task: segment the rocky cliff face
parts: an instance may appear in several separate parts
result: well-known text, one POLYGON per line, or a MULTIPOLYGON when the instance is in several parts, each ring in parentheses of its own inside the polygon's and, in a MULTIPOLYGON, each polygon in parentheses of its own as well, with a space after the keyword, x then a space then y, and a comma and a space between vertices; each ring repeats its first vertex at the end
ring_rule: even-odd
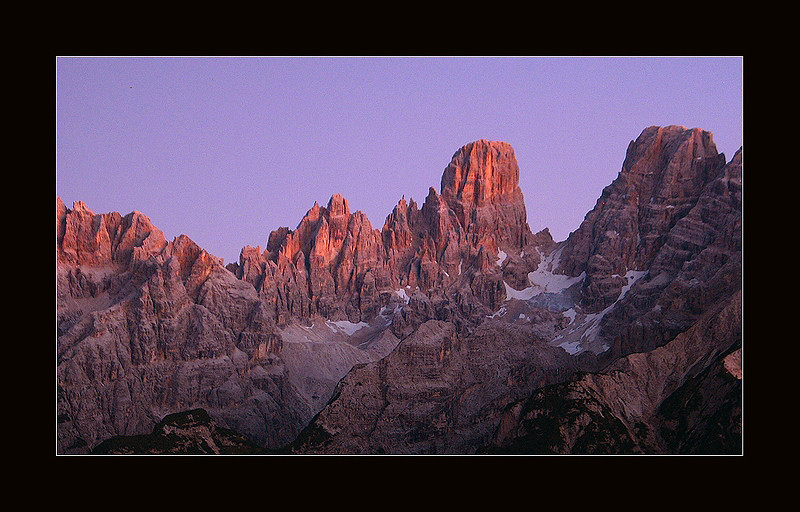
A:
MULTIPOLYGON (((593 312, 600 311, 615 301, 625 283, 622 277, 630 270, 647 270, 664 247, 666 239, 677 223, 689 214, 697 204, 707 185, 721 176, 725 161, 724 155, 718 154, 710 133, 697 129, 688 130, 677 126, 646 128, 635 141, 630 142, 622 169, 613 183, 604 189, 593 210, 589 212, 581 225, 566 241, 560 267, 564 273, 574 276, 586 271, 581 304, 593 312)), ((700 244, 709 243, 704 240, 697 240, 700 244)))
POLYGON ((57 280, 59 452, 85 452, 98 442, 114 435, 148 433, 165 414, 203 405, 233 428, 262 443, 287 443, 313 412, 287 379, 277 355, 281 349, 281 338, 266 307, 249 284, 236 278, 213 257, 184 236, 166 244, 162 234, 142 215, 94 214, 80 203, 71 211, 57 199, 57 280))
MULTIPOLYGON (((266 249, 244 247, 239 262, 227 266, 237 277, 251 283, 273 308, 277 325, 285 325, 293 318, 310 318, 317 314, 334 320, 369 321, 389 302, 393 291, 418 289, 425 293, 466 283, 471 292, 466 300, 476 308, 497 306, 504 298, 501 273, 495 267, 500 249, 517 254, 526 246, 550 242, 549 233, 538 238, 532 235, 527 224, 523 194, 519 187, 519 168, 512 148, 504 143, 481 140, 465 146, 455 153, 443 174, 440 193, 431 187, 422 206, 403 197, 387 218, 381 231, 374 230, 363 212, 351 213, 347 201, 339 194, 332 195, 326 208, 314 203, 294 231, 284 227, 271 232, 266 249)), ((519 261, 508 272, 523 273, 537 264, 536 251, 530 250, 531 257, 519 261)))
POLYGON ((655 454, 662 453, 685 454, 738 454, 742 452, 741 367, 741 292, 737 293, 726 301, 710 309, 690 328, 665 345, 651 351, 632 354, 617 360, 602 372, 585 374, 571 382, 541 387, 524 400, 509 404, 491 441, 481 449, 481 453, 578 454, 655 454))
MULTIPOLYGON (((615 421, 590 427, 610 438, 628 440, 611 449, 606 442, 574 442, 574 422, 560 428, 560 440, 546 445, 553 452, 610 451, 686 452, 706 444, 712 412, 734 402, 731 418, 735 419, 736 388, 724 383, 735 356, 717 362, 736 348, 736 310, 725 325, 709 321, 710 311, 728 311, 741 286, 741 149, 728 164, 716 151, 710 133, 678 127, 650 127, 631 143, 620 173, 569 239, 556 243, 547 230, 533 234, 528 227, 516 160, 509 144, 480 140, 459 148, 443 171, 440 192, 431 187, 422 205, 402 197, 378 231, 340 195, 333 194, 325 207, 315 203, 293 231, 286 226, 270 232, 265 248, 243 247, 238 262, 226 266, 182 235, 169 243, 143 214, 95 214, 80 202, 70 209, 56 199, 59 453, 86 453, 103 440, 117 436, 148 435, 165 415, 202 407, 220 427, 238 431, 260 446, 292 453, 470 453, 530 447, 531 415, 555 414, 540 403, 591 380, 593 402, 579 399, 583 412, 613 410, 615 421), (670 381, 648 396, 647 413, 618 409, 613 393, 636 403, 636 382, 642 378, 670 381), (625 373, 616 367, 644 353, 652 359, 625 382, 601 377, 625 373), (676 415, 671 403, 704 400, 713 406, 691 419, 676 415), (681 371, 654 361, 666 352, 683 361, 681 371), (705 345, 691 329, 726 340, 705 345), (638 424, 661 434, 649 436, 635 431, 638 424)), ((720 433, 729 448, 735 427, 720 433)))
MULTIPOLYGON (((383 360, 352 371, 340 384, 335 397, 288 449, 296 453, 399 453, 735 453, 741 450, 741 376, 736 356, 741 340, 741 149, 728 163, 716 151, 710 133, 673 126, 647 128, 631 145, 619 176, 603 193, 580 227, 565 242, 555 243, 544 233, 526 236, 529 244, 502 246, 500 266, 505 296, 491 304, 494 309, 478 329, 455 337, 427 334, 428 352, 439 354, 440 372, 427 387, 420 375, 405 381, 396 374, 415 375, 425 367, 416 348, 425 332, 421 327, 383 360), (503 354, 505 367, 481 378, 481 412, 463 405, 471 387, 452 375, 473 375, 492 368, 492 355, 477 355, 476 346, 503 354), (522 334, 531 352, 537 339, 572 356, 568 361, 544 360, 527 352, 519 366, 514 356, 514 335, 506 329, 522 334), (346 411, 366 414, 363 422, 337 420, 346 411), (537 256, 522 263, 523 272, 509 270, 530 253, 537 256), (429 387, 436 389, 436 399, 416 394, 429 387), (426 412, 395 416, 394 411, 426 412), (516 393, 526 397, 520 400, 510 398, 516 393)), ((452 163, 444 175, 461 176, 452 163)), ((466 188, 470 200, 481 194, 466 188)), ((463 204, 482 204, 480 198, 463 204)))
POLYGON ((457 220, 465 232, 465 237, 473 247, 502 248, 511 250, 524 248, 530 240, 531 235, 528 225, 523 195, 519 185, 519 168, 512 147, 506 143, 481 140, 465 146, 455 153, 450 163, 444 171, 441 182, 441 193, 443 201, 454 213, 457 220))
MULTIPOLYGON (((271 232, 265 249, 244 247, 238 263, 226 266, 183 235, 168 243, 144 214, 94 214, 83 202, 68 209, 59 198, 56 207, 60 452, 85 452, 100 440, 116 435, 138 435, 149 431, 163 415, 195 407, 207 409, 216 420, 271 448, 287 444, 328 400, 336 383, 352 366, 385 356, 400 340, 430 318, 450 319, 461 329, 470 328, 504 296, 500 271, 493 263, 499 244, 518 244, 527 231, 515 159, 507 146, 480 140, 481 151, 517 173, 497 174, 511 191, 487 189, 476 204, 453 196, 467 220, 459 220, 450 205, 433 188, 421 209, 402 199, 386 221, 383 231, 374 230, 363 212, 351 212, 346 199, 335 193, 324 207, 315 203, 294 230, 283 228, 271 232), (478 208, 504 208, 509 199, 522 211, 507 228, 475 230, 478 208), (467 239, 473 231, 483 235, 467 239)), ((491 185, 493 165, 460 160, 461 150, 454 158, 458 168, 491 185)))
POLYGON ((577 361, 562 350, 548 345, 530 327, 522 328, 494 320, 485 322, 469 336, 459 336, 451 323, 431 320, 421 325, 413 334, 402 340, 395 350, 379 361, 354 368, 338 385, 332 400, 290 448, 292 453, 375 454, 385 453, 416 454, 473 453, 476 447, 488 443, 505 404, 515 401, 541 386, 565 380, 577 370, 577 361))
POLYGON ((595 322, 594 342, 611 348, 603 358, 611 360, 629 353, 651 350, 667 342, 696 322, 701 314, 720 300, 725 300, 741 288, 742 268, 741 208, 742 178, 742 154, 740 149, 726 165, 724 155, 718 154, 710 132, 671 126, 647 128, 630 146, 618 178, 603 191, 595 207, 564 243, 557 271, 571 276, 584 275, 578 304, 583 312, 600 316, 595 322))

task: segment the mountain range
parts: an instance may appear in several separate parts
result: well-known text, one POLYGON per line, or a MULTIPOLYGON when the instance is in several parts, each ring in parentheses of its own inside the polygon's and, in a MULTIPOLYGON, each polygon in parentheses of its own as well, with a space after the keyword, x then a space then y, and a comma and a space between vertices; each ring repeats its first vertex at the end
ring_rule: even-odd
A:
POLYGON ((729 160, 716 149, 711 132, 677 126, 650 126, 630 142, 620 172, 568 239, 556 243, 548 231, 530 232, 514 149, 505 142, 477 140, 458 149, 421 205, 403 196, 378 230, 340 194, 310 208, 294 230, 284 226, 270 232, 264 248, 244 246, 238 261, 226 265, 183 234, 169 242, 142 212, 97 214, 81 201, 69 208, 56 197, 57 453, 486 454, 742 454, 742 149, 729 160))

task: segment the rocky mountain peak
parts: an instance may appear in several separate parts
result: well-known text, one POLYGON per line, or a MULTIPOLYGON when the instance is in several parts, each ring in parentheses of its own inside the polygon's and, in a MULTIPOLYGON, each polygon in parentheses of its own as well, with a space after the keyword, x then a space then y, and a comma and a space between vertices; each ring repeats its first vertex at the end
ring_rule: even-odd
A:
MULTIPOLYGON (((441 199, 453 211, 458 222, 466 235, 468 243, 475 247, 483 246, 492 253, 502 247, 520 249, 528 243, 530 236, 523 194, 519 186, 519 167, 512 146, 507 143, 482 139, 465 145, 456 151, 441 177, 441 199)), ((429 199, 438 199, 435 194, 429 194, 429 199)))
POLYGON ((574 277, 586 271, 584 305, 600 310, 615 301, 625 283, 613 277, 648 268, 666 241, 666 234, 694 208, 705 186, 717 178, 726 164, 724 155, 718 153, 711 132, 679 126, 652 126, 643 130, 639 136, 629 144, 622 167, 616 179, 603 190, 593 210, 588 213, 577 230, 569 235, 560 265, 561 271, 574 277))
POLYGON ((646 200, 655 203, 669 201, 680 201, 695 198, 697 193, 725 164, 725 157, 718 152, 711 132, 696 128, 690 129, 680 126, 669 126, 665 127, 650 127, 644 130, 638 138, 630 143, 625 158, 620 175, 625 186, 623 192, 629 194, 632 201, 646 200))
POLYGON ((80 201, 73 202, 73 209, 68 209, 60 198, 56 198, 57 222, 56 226, 57 238, 57 259, 64 264, 98 266, 114 264, 127 266, 134 262, 159 253, 167 245, 163 233, 153 225, 150 219, 140 212, 135 211, 123 216, 116 212, 95 215, 86 204, 80 201))
POLYGON ((94 215, 91 209, 82 201, 74 201, 72 211, 76 213, 81 213, 90 215, 94 215))
POLYGON ((449 203, 462 205, 464 210, 500 203, 519 200, 521 193, 519 186, 519 168, 512 146, 507 143, 482 139, 465 145, 455 152, 441 179, 441 194, 449 203))
POLYGON ((332 195, 328 203, 327 208, 330 216, 350 215, 350 212, 347 200, 341 195, 337 193, 332 195))

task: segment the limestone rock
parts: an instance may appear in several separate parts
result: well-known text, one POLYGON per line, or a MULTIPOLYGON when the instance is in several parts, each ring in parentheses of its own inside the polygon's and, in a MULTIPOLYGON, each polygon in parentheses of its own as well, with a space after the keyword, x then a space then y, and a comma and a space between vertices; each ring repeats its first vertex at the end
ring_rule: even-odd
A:
MULTIPOLYGON (((619 176, 604 191, 579 228, 564 242, 554 242, 548 230, 530 233, 513 149, 506 143, 479 140, 458 149, 444 170, 439 191, 431 187, 421 206, 403 196, 378 230, 340 194, 333 194, 324 207, 315 202, 293 230, 283 226, 270 232, 265 247, 243 247, 238 262, 226 265, 182 234, 169 243, 143 214, 95 213, 78 201, 70 208, 56 200, 58 453, 88 453, 101 441, 118 436, 149 436, 166 415, 203 408, 217 427, 235 430, 260 447, 298 453, 466 453, 531 450, 558 453, 678 453, 735 452, 741 426, 739 349, 741 321, 741 149, 727 164, 707 131, 673 126, 646 128, 630 145, 619 176)), ((213 449, 213 427, 198 424, 200 438, 181 445, 213 449)))
POLYGON ((577 368, 574 361, 565 352, 538 341, 529 330, 516 329, 507 324, 488 322, 482 324, 474 334, 464 337, 459 336, 451 323, 433 320, 423 324, 411 335, 401 341, 391 353, 379 361, 356 367, 340 382, 332 400, 286 450, 292 453, 359 454, 381 453, 406 454, 471 453, 488 438, 497 426, 505 406, 539 386, 566 380, 577 368))
POLYGON ((239 263, 228 267, 237 277, 252 284, 264 300, 274 305, 276 323, 283 327, 292 318, 310 319, 315 315, 358 322, 371 320, 383 305, 378 297, 405 287, 424 291, 462 286, 461 282, 472 288, 468 294, 490 308, 495 308, 505 297, 501 273, 494 263, 504 247, 512 255, 513 264, 507 266, 509 277, 517 283, 539 262, 534 246, 553 244, 548 232, 538 238, 531 235, 526 219, 524 200, 519 185, 519 169, 512 147, 505 143, 480 140, 462 147, 442 173, 440 194, 432 186, 422 206, 403 197, 385 221, 381 232, 376 231, 361 211, 351 212, 347 200, 338 194, 332 195, 325 208, 315 203, 295 229, 281 228, 271 233, 264 253, 258 248, 242 248, 239 263), (520 257, 526 246, 529 250, 526 258, 520 257))
POLYGON ((649 352, 627 355, 599 373, 589 373, 571 382, 541 387, 525 400, 509 405, 491 442, 480 453, 505 454, 740 454, 742 448, 741 381, 724 370, 727 361, 741 347, 741 294, 737 293, 726 302, 710 310, 692 327, 665 345, 649 352))
POLYGON ((61 199, 57 198, 57 259, 66 263, 94 266, 113 264, 125 266, 159 253, 166 244, 163 233, 153 226, 149 218, 139 212, 133 212, 123 217, 119 213, 95 214, 82 201, 75 202, 72 209, 67 209, 61 199))
POLYGON ((663 243, 655 254, 646 275, 631 288, 619 305, 605 319, 605 329, 610 333, 614 333, 612 345, 613 358, 633 352, 651 350, 669 340, 692 325, 703 313, 716 304, 727 299, 741 289, 742 271, 742 227, 741 178, 742 174, 741 149, 702 189, 694 205, 663 237, 663 243))
POLYGON ((710 132, 676 126, 646 128, 636 140, 630 143, 622 169, 613 183, 604 189, 593 210, 588 213, 580 227, 567 238, 560 269, 567 275, 576 276, 585 271, 586 277, 582 302, 585 308, 594 312, 602 310, 615 301, 625 283, 613 276, 624 276, 627 271, 648 269, 664 243, 667 235, 673 228, 696 204, 704 187, 719 176, 725 164, 724 155, 718 154, 710 132))
POLYGON ((463 146, 456 152, 443 174, 441 184, 441 193, 444 200, 455 213, 456 217, 465 230, 473 246, 484 245, 495 250, 502 246, 524 247, 530 234, 527 222, 523 195, 519 185, 519 167, 512 148, 508 143, 480 140, 463 146))
MULTIPOLYGON (((59 254, 68 256, 58 262, 58 338, 57 365, 59 424, 59 453, 85 453, 101 440, 116 435, 131 435, 147 433, 163 414, 203 406, 225 425, 251 436, 254 441, 279 445, 289 441, 312 415, 311 409, 282 374, 282 364, 277 357, 281 344, 271 315, 251 285, 236 278, 214 257, 183 235, 164 245, 157 253, 129 240, 145 241, 154 231, 138 230, 139 236, 125 236, 136 231, 119 230, 121 236, 109 237, 111 251, 86 250, 95 246, 75 242, 83 238, 64 235, 58 247, 59 254), (125 247, 132 248, 127 258, 125 247)), ((125 219, 112 214, 98 216, 79 206, 77 221, 70 220, 71 212, 62 217, 67 226, 82 226, 73 232, 103 233, 102 229, 91 231, 81 229, 87 225, 104 225, 104 218, 125 219)), ((135 226, 122 222, 118 226, 135 226)))
POLYGON ((441 195, 430 192, 422 211, 399 203, 384 228, 384 240, 418 264, 413 283, 427 285, 421 262, 441 260, 441 232, 424 212, 450 210, 448 220, 468 268, 446 291, 443 309, 433 301, 431 291, 417 293, 395 319, 393 328, 401 341, 396 350, 379 362, 354 369, 340 384, 333 400, 287 450, 298 453, 508 453, 735 453, 740 450, 741 416, 735 375, 724 367, 741 338, 741 149, 728 164, 716 151, 709 132, 675 127, 649 127, 630 146, 620 176, 604 192, 579 229, 563 243, 554 243, 548 232, 521 237, 522 243, 510 244, 493 229, 482 230, 478 209, 513 203, 513 192, 485 185, 487 153, 462 150, 445 173, 441 195), (581 311, 582 334, 606 340, 601 353, 577 352, 575 357, 550 365, 539 360, 538 369, 514 363, 514 340, 525 340, 532 347, 544 339, 552 349, 573 326, 559 311, 581 311), (465 310, 469 319, 481 313, 492 318, 463 329, 454 329, 465 310), (550 282, 578 283, 558 295, 536 292, 536 286, 547 291, 550 282), (505 370, 492 369, 494 350, 504 358, 505 370), (511 300, 492 283, 515 291, 511 300), (526 402, 509 398, 532 390, 526 402), (441 321, 440 311, 451 313, 444 325, 441 321), (482 384, 470 388, 470 375, 482 384), (502 315, 513 310, 512 320, 502 315))

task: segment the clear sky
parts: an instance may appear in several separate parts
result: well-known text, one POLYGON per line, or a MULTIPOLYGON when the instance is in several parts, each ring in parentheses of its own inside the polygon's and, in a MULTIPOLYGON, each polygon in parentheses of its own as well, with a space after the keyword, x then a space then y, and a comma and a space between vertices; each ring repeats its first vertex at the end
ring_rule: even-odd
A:
POLYGON ((514 146, 530 227, 535 232, 547 227, 558 242, 576 228, 620 170, 628 144, 648 126, 673 124, 712 131, 717 148, 729 160, 743 143, 743 59, 739 57, 71 57, 56 58, 57 144, 56 194, 71 208, 74 201, 83 201, 96 213, 141 211, 171 240, 182 233, 225 262, 237 261, 240 249, 247 245, 265 247, 270 231, 284 225, 294 229, 315 200, 324 206, 334 192, 344 195, 352 211, 363 210, 377 230, 402 196, 422 204, 431 185, 439 191, 441 175, 456 150, 475 139, 502 140, 514 146))

